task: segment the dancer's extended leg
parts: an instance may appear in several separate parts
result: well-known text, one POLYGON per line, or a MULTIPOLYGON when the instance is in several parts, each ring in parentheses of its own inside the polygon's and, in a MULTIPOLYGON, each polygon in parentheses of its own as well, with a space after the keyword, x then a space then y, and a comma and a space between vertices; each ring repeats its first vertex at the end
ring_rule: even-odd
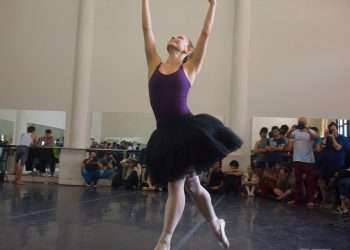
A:
POLYGON ((210 196, 206 189, 202 187, 198 176, 194 176, 186 178, 186 186, 191 195, 196 203, 198 208, 207 221, 214 232, 218 240, 220 245, 225 248, 228 248, 230 245, 225 232, 225 221, 217 218, 216 214, 213 207, 210 196))
POLYGON ((154 250, 170 250, 171 241, 173 234, 180 219, 183 213, 185 204, 185 197, 184 188, 185 178, 177 181, 168 183, 168 198, 166 204, 164 219, 163 229, 157 245, 154 250))

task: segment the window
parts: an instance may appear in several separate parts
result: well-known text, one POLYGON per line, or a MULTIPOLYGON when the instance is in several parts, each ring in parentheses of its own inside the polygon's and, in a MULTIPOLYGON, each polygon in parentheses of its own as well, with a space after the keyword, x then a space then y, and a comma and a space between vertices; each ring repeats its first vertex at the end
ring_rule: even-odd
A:
POLYGON ((339 134, 343 135, 347 137, 350 137, 350 120, 345 120, 339 119, 338 121, 337 119, 338 131, 339 129, 339 134))

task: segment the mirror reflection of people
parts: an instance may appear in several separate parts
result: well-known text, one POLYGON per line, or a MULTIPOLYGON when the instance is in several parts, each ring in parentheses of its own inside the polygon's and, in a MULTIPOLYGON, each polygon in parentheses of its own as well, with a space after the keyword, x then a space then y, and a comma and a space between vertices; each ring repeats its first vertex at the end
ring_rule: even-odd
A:
POLYGON ((36 139, 35 128, 34 126, 29 126, 26 133, 21 135, 19 143, 16 150, 16 162, 15 177, 15 181, 16 185, 21 185, 23 184, 22 179, 23 168, 25 165, 28 158, 29 151, 29 147, 36 143, 36 139))
POLYGON ((41 147, 41 152, 39 162, 40 160, 40 169, 39 169, 42 174, 46 174, 46 168, 49 168, 51 177, 52 176, 54 176, 55 170, 55 164, 53 154, 53 148, 55 145, 55 140, 52 134, 52 130, 51 129, 47 129, 44 136, 40 138, 41 142, 42 142, 41 147))

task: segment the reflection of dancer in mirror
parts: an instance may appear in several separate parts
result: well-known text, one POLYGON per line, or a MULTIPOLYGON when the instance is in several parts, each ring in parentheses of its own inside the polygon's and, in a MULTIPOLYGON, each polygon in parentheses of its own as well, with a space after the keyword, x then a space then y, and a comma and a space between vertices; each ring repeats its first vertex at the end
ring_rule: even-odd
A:
POLYGON ((209 0, 209 8, 201 34, 195 47, 186 35, 173 36, 167 44, 168 58, 163 63, 157 52, 155 38, 152 30, 149 0, 142 0, 142 17, 146 56, 148 67, 149 89, 150 100, 157 122, 157 129, 153 133, 147 145, 147 161, 153 184, 168 184, 168 198, 166 204, 163 229, 155 250, 169 250, 173 234, 183 212, 185 204, 185 185, 200 211, 208 222, 220 245, 225 248, 230 247, 225 231, 225 221, 216 216, 209 194, 201 185, 197 174, 207 169, 213 164, 241 146, 242 142, 236 135, 219 120, 207 114, 192 115, 187 105, 187 96, 203 63, 207 48, 209 36, 212 30, 216 8, 216 0, 209 0))

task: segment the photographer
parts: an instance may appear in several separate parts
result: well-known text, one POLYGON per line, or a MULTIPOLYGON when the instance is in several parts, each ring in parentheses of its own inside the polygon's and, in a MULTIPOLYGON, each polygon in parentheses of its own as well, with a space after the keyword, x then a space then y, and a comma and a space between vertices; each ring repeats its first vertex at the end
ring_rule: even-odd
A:
POLYGON ((327 202, 327 190, 330 190, 332 185, 331 184, 337 172, 347 169, 346 158, 350 150, 350 144, 348 139, 344 136, 339 134, 337 124, 333 122, 329 124, 328 129, 325 133, 325 137, 323 140, 323 144, 324 148, 323 153, 323 162, 320 175, 321 175, 320 183, 320 187, 323 195, 323 203, 327 202))
POLYGON ((293 165, 295 176, 295 200, 291 203, 301 204, 303 197, 303 176, 306 176, 306 187, 308 201, 307 205, 310 209, 314 207, 316 187, 317 187, 317 180, 315 168, 314 141, 318 136, 316 132, 307 127, 307 122, 306 118, 302 117, 298 119, 298 125, 294 126, 288 134, 290 138, 289 145, 289 149, 293 149, 293 165))

